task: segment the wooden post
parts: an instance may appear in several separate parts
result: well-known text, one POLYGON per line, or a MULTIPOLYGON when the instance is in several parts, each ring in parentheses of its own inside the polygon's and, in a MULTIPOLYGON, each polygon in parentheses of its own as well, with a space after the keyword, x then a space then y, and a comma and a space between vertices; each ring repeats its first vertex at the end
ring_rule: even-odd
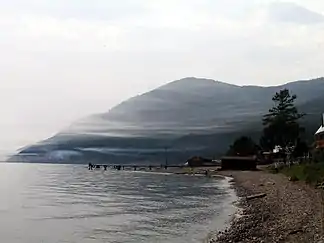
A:
POLYGON ((165 165, 167 168, 168 164, 168 147, 165 147, 165 165))
POLYGON ((323 189, 320 189, 321 205, 321 237, 323 237, 324 233, 324 200, 323 189))

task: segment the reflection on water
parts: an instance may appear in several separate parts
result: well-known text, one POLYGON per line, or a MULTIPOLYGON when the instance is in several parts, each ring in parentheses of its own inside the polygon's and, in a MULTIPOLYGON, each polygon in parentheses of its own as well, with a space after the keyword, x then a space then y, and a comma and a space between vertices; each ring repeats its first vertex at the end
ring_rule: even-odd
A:
POLYGON ((211 179, 188 176, 142 173, 118 171, 88 171, 85 166, 71 165, 12 164, 11 164, 0 164, 0 230, 1 242, 15 243, 20 242, 28 243, 43 242, 49 243, 66 242, 72 243, 103 242, 173 242, 180 243, 201 242, 210 231, 221 229, 233 210, 231 203, 235 198, 232 190, 225 179, 211 179))

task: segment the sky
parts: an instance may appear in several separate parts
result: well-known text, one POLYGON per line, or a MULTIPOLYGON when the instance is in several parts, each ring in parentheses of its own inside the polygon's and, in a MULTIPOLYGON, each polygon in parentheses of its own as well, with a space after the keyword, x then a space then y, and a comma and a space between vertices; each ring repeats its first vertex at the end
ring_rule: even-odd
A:
POLYGON ((249 84, 269 86, 297 80, 324 76, 324 0, 297 0, 285 1, 263 0, 87 0, 0 0, 0 153, 11 153, 21 147, 49 137, 68 126, 73 122, 90 114, 107 111, 115 105, 128 98, 155 88, 171 81, 190 76, 209 78, 240 85, 249 84))

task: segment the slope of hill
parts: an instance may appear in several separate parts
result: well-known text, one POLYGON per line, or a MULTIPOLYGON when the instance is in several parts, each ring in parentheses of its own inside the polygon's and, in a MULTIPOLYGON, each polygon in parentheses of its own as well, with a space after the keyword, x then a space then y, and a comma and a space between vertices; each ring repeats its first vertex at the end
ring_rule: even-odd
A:
POLYGON ((169 160, 173 163, 182 163, 191 155, 219 156, 237 136, 247 134, 258 139, 261 129, 261 117, 272 105, 271 96, 280 89, 287 88, 298 95, 297 105, 305 112, 310 114, 306 117, 304 123, 311 127, 310 134, 317 125, 322 110, 324 87, 324 78, 306 81, 299 81, 275 87, 241 86, 232 85, 208 79, 186 78, 168 84, 147 93, 127 100, 106 113, 94 115, 75 123, 67 130, 62 132, 51 138, 34 145, 27 147, 11 158, 12 161, 27 161, 72 162, 79 163, 91 161, 96 162, 124 163, 142 161, 140 162, 160 163, 165 160, 167 151, 169 160))

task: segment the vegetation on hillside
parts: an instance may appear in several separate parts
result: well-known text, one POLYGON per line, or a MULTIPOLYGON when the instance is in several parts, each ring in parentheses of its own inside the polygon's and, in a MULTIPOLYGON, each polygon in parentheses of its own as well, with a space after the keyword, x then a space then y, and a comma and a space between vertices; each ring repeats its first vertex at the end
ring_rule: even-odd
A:
POLYGON ((262 137, 260 139, 260 146, 254 143, 252 139, 248 137, 239 137, 230 147, 228 154, 231 155, 242 155, 244 156, 256 154, 261 147, 263 151, 271 151, 276 148, 280 150, 280 154, 282 157, 282 161, 291 163, 284 163, 273 165, 269 167, 270 171, 276 173, 280 172, 288 176, 293 181, 299 180, 316 185, 321 185, 324 181, 324 151, 320 150, 314 148, 314 144, 309 144, 301 138, 305 130, 300 124, 300 119, 306 115, 299 112, 295 104, 297 97, 296 95, 291 95, 288 89, 284 89, 274 94, 272 99, 274 106, 270 109, 268 113, 264 115, 262 120, 264 128, 262 137), (305 156, 311 152, 311 157, 306 159, 305 156))
POLYGON ((314 185, 318 185, 323 183, 324 181, 324 151, 315 149, 312 152, 312 157, 309 159, 301 163, 290 165, 292 166, 279 166, 277 171, 275 169, 274 171, 274 166, 271 166, 270 169, 272 172, 280 172, 286 175, 293 181, 299 180, 314 185))
MULTIPOLYGON (((299 119, 303 117, 306 114, 299 113, 294 103, 297 97, 296 95, 290 95, 289 90, 285 89, 275 94, 272 100, 275 102, 275 106, 269 110, 269 113, 264 116, 263 123, 265 127, 263 136, 261 139, 262 145, 271 149, 278 144, 285 152, 291 153, 291 159, 304 156, 309 151, 309 147, 306 142, 302 140, 300 135, 304 130, 299 123, 299 119)), ((317 184, 324 181, 324 152, 313 148, 312 154, 312 158, 301 163, 290 165, 284 165, 276 171, 279 171, 288 176, 292 181, 301 180, 311 184, 317 184)))
POLYGON ((240 155, 244 156, 257 154, 259 150, 267 151, 271 151, 278 147, 283 155, 288 155, 291 157, 301 157, 308 153, 308 144, 301 138, 304 128, 300 125, 299 121, 305 114, 299 112, 295 104, 297 97, 296 95, 291 95, 288 89, 284 89, 279 92, 276 92, 272 99, 274 106, 270 109, 268 113, 264 115, 262 120, 264 128, 262 136, 260 139, 260 145, 256 145, 251 138, 244 136, 239 138, 231 145, 227 155, 240 155))
POLYGON ((273 150, 277 146, 278 146, 285 151, 290 151, 291 149, 296 147, 298 141, 300 141, 300 135, 303 130, 299 123, 299 119, 305 115, 300 113, 295 105, 296 95, 291 95, 288 89, 284 89, 274 95, 272 99, 275 105, 269 110, 269 113, 265 114, 263 118, 263 123, 264 127, 263 134, 260 141, 262 147, 269 150, 273 150))
POLYGON ((274 170, 274 166, 270 166, 269 168, 270 172, 274 173, 278 173, 279 172, 284 174, 289 177, 290 181, 305 181, 305 182, 313 185, 317 185, 322 182, 324 181, 324 163, 316 163, 308 162, 310 163, 293 164, 295 165, 287 166, 282 166, 277 169, 279 170, 274 170))

